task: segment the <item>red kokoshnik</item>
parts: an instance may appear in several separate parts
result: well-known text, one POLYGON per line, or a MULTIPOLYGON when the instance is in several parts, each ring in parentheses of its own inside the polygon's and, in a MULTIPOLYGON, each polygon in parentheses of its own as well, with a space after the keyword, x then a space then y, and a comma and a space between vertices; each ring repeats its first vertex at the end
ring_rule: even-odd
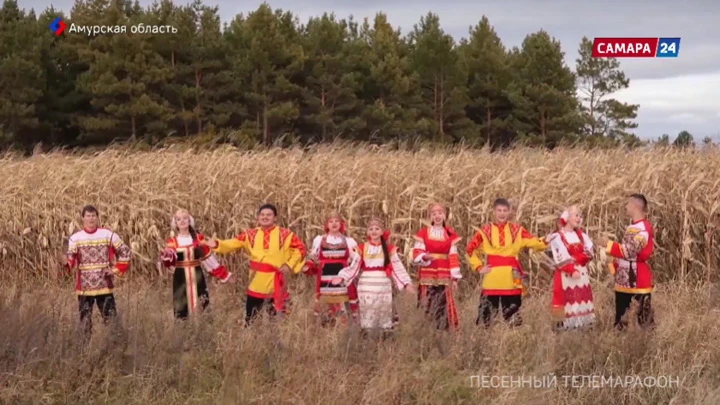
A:
POLYGON ((339 213, 335 212, 331 212, 331 213, 327 215, 323 226, 323 229, 325 233, 329 233, 329 229, 328 224, 331 219, 338 219, 340 222, 340 227, 339 232, 343 234, 343 236, 346 232, 346 225, 345 221, 341 215, 339 213))

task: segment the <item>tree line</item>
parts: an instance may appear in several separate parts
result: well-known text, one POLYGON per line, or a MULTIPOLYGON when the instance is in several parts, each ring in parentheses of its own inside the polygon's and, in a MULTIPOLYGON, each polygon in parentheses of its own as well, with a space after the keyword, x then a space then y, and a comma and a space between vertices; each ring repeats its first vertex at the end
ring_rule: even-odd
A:
POLYGON ((4 0, 0 15, 0 144, 28 148, 35 144, 80 146, 104 145, 117 140, 138 139, 152 145, 170 138, 205 137, 233 143, 270 144, 285 139, 303 142, 320 142, 338 139, 380 142, 401 139, 419 139, 442 143, 467 142, 501 147, 519 142, 547 147, 580 142, 596 145, 637 145, 642 142, 633 134, 638 107, 612 99, 612 94, 630 84, 616 59, 591 59, 592 41, 582 37, 575 69, 566 66, 560 42, 544 31, 528 34, 519 47, 506 48, 485 16, 458 42, 443 30, 437 15, 429 12, 405 35, 388 23, 384 13, 362 21, 325 14, 302 22, 292 13, 263 4, 247 15, 241 14, 222 25, 218 8, 205 5, 199 0, 183 6, 164 0, 145 8, 129 0, 77 0, 69 16, 50 8, 37 15, 32 11, 20 10, 15 0, 4 0), (130 32, 93 35, 69 32, 72 24, 79 26, 173 25, 177 33, 134 34, 130 32), (59 16, 68 28, 58 37, 47 28, 59 16))

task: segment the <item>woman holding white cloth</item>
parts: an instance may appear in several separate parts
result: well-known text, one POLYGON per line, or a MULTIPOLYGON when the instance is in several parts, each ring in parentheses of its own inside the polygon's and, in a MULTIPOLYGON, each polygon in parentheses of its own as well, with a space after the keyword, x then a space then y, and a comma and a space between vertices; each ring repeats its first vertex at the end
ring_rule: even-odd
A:
POLYGON ((572 206, 563 212, 558 221, 558 230, 547 236, 546 241, 549 245, 555 266, 555 271, 553 279, 552 304, 552 315, 557 322, 556 327, 560 329, 575 329, 589 326, 595 323, 594 306, 587 265, 593 256, 593 242, 580 226, 582 220, 578 206, 572 206))

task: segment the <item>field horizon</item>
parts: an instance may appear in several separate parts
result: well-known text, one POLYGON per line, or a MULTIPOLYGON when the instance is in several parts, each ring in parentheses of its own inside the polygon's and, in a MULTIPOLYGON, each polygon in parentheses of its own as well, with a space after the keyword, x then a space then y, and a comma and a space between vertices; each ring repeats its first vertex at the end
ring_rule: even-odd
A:
POLYGON ((401 150, 341 145, 247 151, 223 148, 210 151, 173 148, 150 151, 112 149, 84 155, 59 151, 23 158, 7 155, 0 160, 2 183, 0 290, 0 401, 10 403, 278 403, 311 404, 348 402, 368 404, 521 403, 636 403, 711 404, 720 400, 720 318, 716 270, 719 253, 705 231, 716 221, 719 195, 720 153, 716 150, 690 151, 673 148, 640 150, 588 150, 563 148, 553 151, 518 148, 499 153, 463 148, 401 150), (169 218, 177 207, 189 209, 203 234, 229 238, 253 223, 254 211, 264 201, 278 205, 280 223, 296 232, 306 245, 320 232, 325 212, 335 208, 347 218, 350 236, 361 239, 369 214, 386 217, 406 263, 413 234, 423 223, 428 202, 444 202, 451 208, 450 224, 467 243, 475 228, 489 219, 491 200, 501 196, 513 199, 516 220, 537 236, 552 230, 560 210, 573 203, 582 207, 586 230, 594 240, 602 234, 618 238, 628 221, 624 214, 624 199, 632 192, 644 192, 650 201, 650 219, 656 230, 656 252, 651 262, 657 282, 653 300, 658 326, 653 332, 632 327, 621 334, 613 331, 614 301, 610 278, 600 253, 590 265, 598 322, 593 330, 553 334, 549 315, 550 275, 540 264, 542 256, 525 254, 520 258, 530 276, 530 290, 523 303, 523 326, 514 330, 501 323, 488 330, 476 326, 479 278, 464 265, 458 300, 461 326, 457 334, 436 332, 425 322, 413 296, 397 294, 401 323, 395 337, 384 342, 360 338, 357 329, 324 329, 315 325, 311 311, 312 283, 303 274, 289 280, 295 310, 281 323, 241 328, 248 265, 240 255, 222 256, 222 261, 240 278, 235 286, 211 284, 211 311, 188 323, 173 322, 169 279, 157 270, 158 251, 169 234, 169 218), (116 336, 95 317, 95 333, 86 347, 77 340, 77 307, 70 280, 55 277, 62 264, 62 240, 79 228, 79 209, 89 202, 99 207, 102 224, 110 227, 133 247, 134 257, 128 274, 116 291, 123 334, 116 336), (594 387, 564 386, 562 376, 672 378, 678 384, 667 387, 630 386, 594 387), (542 377, 556 375, 557 387, 472 387, 473 376, 542 377))

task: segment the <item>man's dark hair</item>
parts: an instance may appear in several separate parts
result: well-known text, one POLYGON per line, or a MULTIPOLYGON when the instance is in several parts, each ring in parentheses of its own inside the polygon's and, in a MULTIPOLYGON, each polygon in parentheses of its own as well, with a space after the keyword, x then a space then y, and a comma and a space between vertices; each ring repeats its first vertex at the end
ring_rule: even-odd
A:
POLYGON ((493 203, 493 208, 495 208, 499 206, 503 206, 509 209, 511 206, 508 200, 504 198, 497 198, 493 203))
POLYGON ((263 204, 258 210, 258 214, 259 216, 260 212, 266 209, 270 209, 273 212, 274 216, 277 216, 277 208, 272 204, 263 204))
POLYGON ((85 206, 84 206, 81 212, 81 216, 84 217, 86 213, 94 213, 95 215, 99 215, 98 210, 92 205, 87 205, 85 206))
POLYGON ((637 193, 630 195, 630 198, 634 199, 640 202, 642 207, 643 212, 647 212, 648 202, 646 198, 643 194, 637 193))

